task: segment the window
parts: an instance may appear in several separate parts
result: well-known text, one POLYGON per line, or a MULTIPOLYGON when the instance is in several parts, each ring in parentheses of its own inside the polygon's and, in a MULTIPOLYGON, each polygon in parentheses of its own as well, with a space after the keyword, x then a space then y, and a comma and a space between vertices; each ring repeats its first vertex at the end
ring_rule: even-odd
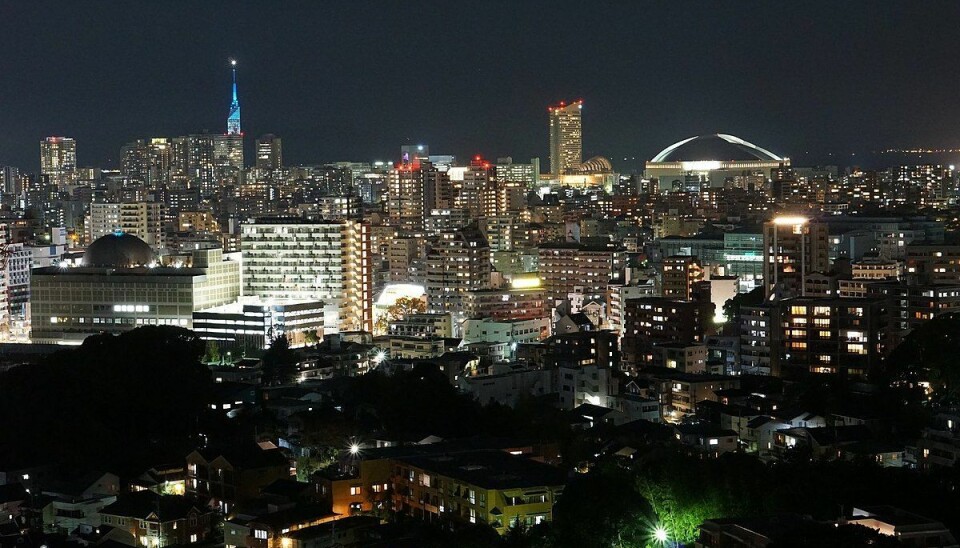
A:
POLYGON ((198 540, 198 535, 196 534, 191 534, 190 538, 190 542, 192 543, 196 543, 198 540))
POLYGON ((357 486, 351 486, 350 489, 350 495, 352 496, 356 496, 360 495, 361 491, 361 487, 357 486))
POLYGON ((266 540, 267 538, 267 531, 258 529, 254 531, 254 537, 257 539, 266 540))

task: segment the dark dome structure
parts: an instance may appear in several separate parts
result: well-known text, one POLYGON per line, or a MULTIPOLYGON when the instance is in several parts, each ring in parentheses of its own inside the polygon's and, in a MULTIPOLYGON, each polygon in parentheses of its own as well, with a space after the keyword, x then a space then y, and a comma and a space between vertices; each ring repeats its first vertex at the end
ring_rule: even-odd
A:
POLYGON ((691 162, 714 161, 726 162, 735 161, 780 161, 784 159, 769 151, 734 136, 725 134, 716 134, 688 138, 678 142, 664 149, 650 161, 653 162, 691 162))
POLYGON ((154 252, 144 241, 133 235, 121 232, 100 237, 89 246, 82 259, 82 265, 87 266, 120 268, 125 268, 147 265, 154 261, 154 252))

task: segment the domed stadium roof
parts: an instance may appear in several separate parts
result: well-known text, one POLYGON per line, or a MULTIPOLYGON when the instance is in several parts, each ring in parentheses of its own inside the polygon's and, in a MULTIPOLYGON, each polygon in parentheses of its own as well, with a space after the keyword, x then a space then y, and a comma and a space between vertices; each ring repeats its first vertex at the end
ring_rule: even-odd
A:
POLYGON ((100 237, 89 246, 84 255, 82 261, 82 266, 88 266, 122 268, 147 265, 154 261, 154 254, 150 246, 136 236, 125 233, 116 233, 100 237))
POLYGON ((611 173, 613 169, 611 162, 606 157, 600 156, 595 156, 580 164, 577 169, 583 173, 611 173))
POLYGON ((780 161, 784 159, 769 151, 734 136, 725 134, 715 134, 689 138, 675 143, 664 149, 651 160, 651 162, 741 161, 780 161))

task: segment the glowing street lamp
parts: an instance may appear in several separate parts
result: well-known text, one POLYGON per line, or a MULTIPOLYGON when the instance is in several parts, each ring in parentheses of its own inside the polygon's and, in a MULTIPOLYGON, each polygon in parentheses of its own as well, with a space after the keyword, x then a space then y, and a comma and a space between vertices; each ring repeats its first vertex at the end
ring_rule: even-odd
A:
POLYGON ((667 530, 661 525, 657 525, 653 532, 654 539, 661 545, 665 545, 668 540, 669 536, 667 530))

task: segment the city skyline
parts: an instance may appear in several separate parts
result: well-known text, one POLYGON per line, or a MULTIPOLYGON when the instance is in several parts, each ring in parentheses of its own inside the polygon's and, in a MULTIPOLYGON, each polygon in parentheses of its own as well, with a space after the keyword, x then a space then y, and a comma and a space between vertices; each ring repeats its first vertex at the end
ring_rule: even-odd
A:
POLYGON ((491 2, 475 12, 439 4, 422 3, 415 12, 392 6, 323 6, 294 19, 290 8, 239 6, 232 10, 225 26, 218 3, 176 11, 168 3, 155 3, 132 15, 119 3, 103 2, 93 10, 55 1, 9 8, 10 30, 0 41, 9 55, 5 72, 12 82, 33 82, 34 92, 21 93, 22 84, 0 91, 0 112, 6 122, 0 140, 0 164, 36 170, 35 141, 54 134, 77 138, 80 165, 116 166, 123 143, 140 138, 180 135, 221 128, 230 82, 223 61, 239 59, 247 137, 273 133, 284 138, 290 164, 351 160, 394 160, 397 144, 430 143, 438 153, 548 158, 544 106, 569 97, 585 97, 584 156, 605 155, 623 171, 637 169, 665 144, 694 135, 725 132, 763 143, 797 161, 857 163, 849 154, 899 147, 956 147, 955 121, 960 115, 949 94, 960 74, 953 66, 947 21, 954 20, 959 6, 941 3, 879 5, 864 13, 857 5, 759 6, 747 14, 705 5, 694 11, 664 4, 637 6, 605 4, 584 11, 571 3, 510 6, 491 2), (461 45, 451 24, 487 16, 502 22, 461 45), (109 34, 74 24, 85 16, 116 21, 109 34), (537 28, 563 25, 582 39, 544 38, 537 28), (924 30, 924 42, 911 41, 902 29, 924 30), (404 76, 415 69, 430 75, 415 82, 404 76), (411 32, 414 12, 418 26, 435 32, 411 32), (56 39, 73 32, 75 44, 56 39), (564 22, 562 14, 574 12, 578 18, 564 22), (871 23, 867 34, 855 22, 871 23), (273 28, 289 29, 278 38, 273 28), (91 87, 92 80, 112 85, 91 87))

